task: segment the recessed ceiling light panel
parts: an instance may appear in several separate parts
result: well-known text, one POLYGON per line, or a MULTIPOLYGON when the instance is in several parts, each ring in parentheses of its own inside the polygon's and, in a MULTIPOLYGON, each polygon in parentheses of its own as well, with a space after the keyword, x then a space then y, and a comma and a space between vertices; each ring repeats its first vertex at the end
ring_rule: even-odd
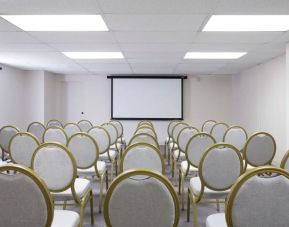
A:
POLYGON ((235 32, 242 31, 240 32, 249 31, 257 31, 255 32, 262 31, 289 31, 289 15, 212 15, 209 20, 203 29, 203 31, 220 31, 235 32))
POLYGON ((23 30, 26 31, 109 31, 103 19, 100 15, 2 15, 1 17, 23 30))
POLYGON ((185 56, 184 55, 184 59, 238 59, 248 53, 246 52, 187 52, 185 56))
POLYGON ((70 58, 75 59, 123 59, 124 57, 122 53, 120 52, 61 52, 65 55, 70 58))

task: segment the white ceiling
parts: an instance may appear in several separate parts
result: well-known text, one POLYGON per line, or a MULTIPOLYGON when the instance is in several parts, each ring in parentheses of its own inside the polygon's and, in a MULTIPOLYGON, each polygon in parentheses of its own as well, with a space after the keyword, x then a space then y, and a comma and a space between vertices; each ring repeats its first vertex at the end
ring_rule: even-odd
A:
POLYGON ((246 32, 242 33, 214 32, 201 32, 202 28, 212 14, 289 14, 289 0, 283 0, 183 0, 66 0, 1 0, 0 14, 102 14, 110 32, 25 32, 0 18, 0 63, 11 65, 26 69, 41 69, 57 73, 74 74, 125 74, 129 73, 150 74, 230 74, 239 72, 254 65, 261 63, 285 53, 285 44, 289 41, 289 32, 246 32), (188 60, 182 59, 187 51, 247 51, 248 55, 236 60, 188 60), (61 51, 122 51, 126 59, 88 60, 72 60, 63 55, 61 51))

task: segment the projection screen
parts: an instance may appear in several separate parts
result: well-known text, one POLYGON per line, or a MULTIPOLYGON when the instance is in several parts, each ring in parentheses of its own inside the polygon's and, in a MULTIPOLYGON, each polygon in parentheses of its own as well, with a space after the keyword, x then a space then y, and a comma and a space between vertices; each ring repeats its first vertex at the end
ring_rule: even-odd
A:
POLYGON ((116 76, 110 76, 111 82, 111 118, 121 120, 140 120, 144 119, 155 120, 162 120, 183 119, 183 80, 185 77, 180 76, 176 77, 168 76, 157 77, 149 76, 151 77, 130 76, 126 77, 116 76))

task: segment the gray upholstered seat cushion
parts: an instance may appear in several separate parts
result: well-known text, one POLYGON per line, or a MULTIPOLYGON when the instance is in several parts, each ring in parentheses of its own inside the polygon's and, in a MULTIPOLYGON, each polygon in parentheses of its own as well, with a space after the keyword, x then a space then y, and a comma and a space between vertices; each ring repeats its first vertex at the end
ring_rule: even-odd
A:
POLYGON ((175 159, 179 157, 179 158, 184 159, 185 159, 185 153, 184 152, 180 152, 180 150, 178 149, 174 151, 173 154, 175 159))
MULTIPOLYGON (((91 189, 91 183, 89 180, 80 178, 77 178, 74 185, 76 193, 79 198, 82 198, 85 194, 87 191, 91 189)), ((56 193, 52 193, 52 196, 54 200, 58 200, 62 201, 63 200, 73 200, 71 189, 70 188, 62 192, 56 193)))
MULTIPOLYGON (((80 176, 94 176, 96 175, 95 168, 93 165, 92 167, 91 167, 87 169, 79 169, 77 170, 77 174, 80 176)), ((106 169, 106 165, 104 161, 97 161, 97 167, 99 174, 103 174, 104 173, 106 169)))
MULTIPOLYGON (((203 198, 208 199, 221 199, 226 197, 229 192, 229 190, 223 191, 215 191, 208 188, 206 186, 204 190, 203 198)), ((192 177, 190 181, 190 188, 194 194, 199 195, 201 190, 201 181, 199 177, 192 177)))
MULTIPOLYGON (((108 153, 106 152, 104 153, 99 155, 99 159, 103 161, 107 161, 109 160, 108 155, 108 153)), ((117 151, 116 150, 110 149, 109 152, 110 157, 113 161, 114 160, 117 154, 117 151)))
POLYGON ((53 221, 51 227, 78 227, 80 222, 79 214, 75 212, 66 210, 55 210, 54 212, 54 216, 53 221))
MULTIPOLYGON (((188 166, 188 162, 186 161, 182 161, 181 164, 181 170, 184 174, 187 170, 188 166)), ((191 173, 198 172, 198 168, 194 167, 195 166, 190 165, 189 169, 189 173, 191 173)))
POLYGON ((213 214, 208 216, 206 220, 206 227, 227 227, 225 216, 225 213, 216 213, 218 214, 213 214))

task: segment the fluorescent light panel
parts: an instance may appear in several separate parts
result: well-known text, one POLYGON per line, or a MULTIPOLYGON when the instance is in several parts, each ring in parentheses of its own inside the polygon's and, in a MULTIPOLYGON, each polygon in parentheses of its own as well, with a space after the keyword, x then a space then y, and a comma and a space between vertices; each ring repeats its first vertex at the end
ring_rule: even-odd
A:
POLYGON ((203 31, 225 31, 229 32, 246 31, 289 31, 289 15, 212 15, 209 20, 203 29, 203 31))
POLYGON ((184 59, 238 59, 248 53, 246 52, 187 52, 185 56, 184 55, 184 59))
POLYGON ((109 31, 103 19, 100 15, 1 15, 1 17, 23 30, 26 31, 109 31))
POLYGON ((123 59, 124 57, 122 53, 120 52, 61 52, 65 55, 70 58, 75 59, 123 59))

